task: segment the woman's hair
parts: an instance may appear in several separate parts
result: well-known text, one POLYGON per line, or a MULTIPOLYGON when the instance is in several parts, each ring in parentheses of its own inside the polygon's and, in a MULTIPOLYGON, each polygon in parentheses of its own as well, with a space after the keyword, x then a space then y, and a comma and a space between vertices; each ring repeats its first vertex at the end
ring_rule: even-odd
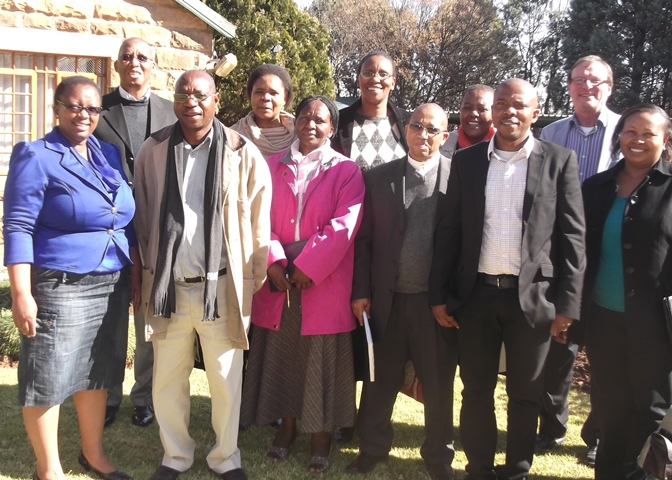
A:
POLYGON ((65 77, 57 87, 54 93, 54 104, 57 100, 62 101, 63 97, 68 95, 78 86, 88 86, 92 87, 97 91, 100 99, 100 91, 98 86, 95 82, 88 78, 83 76, 72 76, 68 77, 65 77))
POLYGON ((266 75, 272 75, 278 77, 282 83, 285 91, 285 103, 286 107, 291 105, 293 98, 293 84, 290 76, 284 68, 278 65, 272 64, 262 64, 253 70, 249 77, 247 84, 247 97, 250 101, 253 87, 257 80, 266 75))
POLYGON ((616 126, 612 139, 612 155, 616 156, 620 151, 620 137, 627 119, 634 114, 643 113, 648 113, 653 115, 658 114, 662 116, 665 121, 665 135, 669 136, 660 157, 667 161, 672 161, 672 122, 668 114, 661 108, 653 104, 643 103, 629 108, 623 113, 616 126))
POLYGON ((296 109, 295 113, 295 117, 298 119, 303 109, 311 102, 315 100, 321 101, 326 106, 330 113, 331 124, 335 132, 337 129, 339 118, 339 112, 337 107, 335 103, 331 100, 323 96, 317 95, 312 95, 303 99, 299 104, 296 109))
POLYGON ((357 68, 356 73, 358 77, 360 75, 363 66, 369 59, 375 56, 379 56, 383 57, 387 59, 391 62, 393 69, 392 75, 396 77, 397 71, 395 63, 392 57, 386 51, 382 50, 373 50, 365 55, 360 61, 357 68))

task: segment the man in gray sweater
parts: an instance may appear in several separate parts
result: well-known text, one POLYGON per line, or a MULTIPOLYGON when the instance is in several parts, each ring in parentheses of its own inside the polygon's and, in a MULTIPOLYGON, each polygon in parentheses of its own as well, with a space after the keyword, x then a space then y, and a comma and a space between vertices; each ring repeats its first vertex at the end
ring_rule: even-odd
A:
POLYGON ((453 383, 457 361, 456 330, 438 326, 429 307, 428 279, 431 266, 436 209, 439 195, 445 193, 451 162, 438 151, 448 136, 446 113, 436 104, 425 104, 414 111, 406 128, 409 151, 407 156, 377 167, 365 173, 366 192, 363 221, 356 239, 352 303, 353 312, 362 324, 364 311, 370 320, 374 344, 375 381, 364 380, 357 425, 360 438, 360 451, 346 469, 351 473, 366 473, 388 457, 392 444, 391 416, 395 401, 404 379, 404 368, 408 360, 412 361, 422 388, 425 410, 425 440, 420 450, 431 479, 452 480, 453 440, 453 383))

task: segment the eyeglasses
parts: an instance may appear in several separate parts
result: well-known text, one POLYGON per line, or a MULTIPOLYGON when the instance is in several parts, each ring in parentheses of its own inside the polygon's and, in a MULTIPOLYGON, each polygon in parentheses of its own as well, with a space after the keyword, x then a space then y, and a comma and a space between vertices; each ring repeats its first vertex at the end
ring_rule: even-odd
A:
POLYGON ((145 63, 149 61, 151 61, 148 57, 142 54, 138 54, 136 55, 127 53, 120 55, 120 60, 124 62, 130 62, 134 59, 132 58, 137 58, 138 62, 141 63, 145 63))
POLYGON ((412 131, 420 133, 426 130, 429 137, 433 137, 445 131, 437 127, 430 126, 426 127, 421 124, 417 123, 409 123, 408 126, 412 131))
POLYGON ((201 102, 214 95, 215 94, 209 93, 197 93, 189 94, 179 93, 175 93, 173 98, 175 103, 186 103, 191 97, 197 102, 201 102))
POLYGON ((608 84, 608 80, 587 79, 582 77, 571 78, 571 83, 580 86, 588 85, 590 88, 599 86, 603 84, 608 84))
POLYGON ((102 107, 96 106, 83 106, 76 104, 67 104, 57 100, 55 102, 60 105, 64 107, 68 110, 73 113, 78 114, 82 112, 82 110, 86 110, 89 115, 94 116, 99 115, 102 110, 102 107))
POLYGON ((374 72, 366 70, 366 71, 359 72, 361 76, 366 79, 370 79, 374 77, 374 76, 378 76, 381 80, 385 80, 393 76, 392 74, 387 72, 383 71, 374 72))

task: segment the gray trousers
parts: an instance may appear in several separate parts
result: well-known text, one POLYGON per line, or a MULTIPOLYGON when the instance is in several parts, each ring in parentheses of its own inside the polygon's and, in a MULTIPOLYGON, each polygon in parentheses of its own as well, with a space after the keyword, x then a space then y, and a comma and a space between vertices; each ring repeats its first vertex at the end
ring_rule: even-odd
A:
MULTIPOLYGON (((134 313, 134 321, 136 336, 136 346, 134 364, 134 373, 135 383, 131 390, 130 397, 132 403, 136 406, 152 406, 152 382, 154 355, 151 341, 146 343, 144 334, 145 328, 144 312, 140 309, 134 313)), ((122 399, 122 383, 108 390, 107 406, 119 406, 122 399)))

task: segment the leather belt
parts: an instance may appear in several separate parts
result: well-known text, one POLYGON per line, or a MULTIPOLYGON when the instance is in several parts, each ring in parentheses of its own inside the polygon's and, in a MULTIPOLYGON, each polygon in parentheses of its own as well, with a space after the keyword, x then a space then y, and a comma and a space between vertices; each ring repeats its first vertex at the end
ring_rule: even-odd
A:
POLYGON ((477 276, 479 282, 494 286, 500 289, 509 289, 518 287, 518 276, 512 275, 492 275, 484 273, 479 272, 477 276))
MULTIPOLYGON (((197 276, 195 277, 184 278, 182 282, 189 283, 200 283, 205 281, 207 277, 201 276, 197 276)), ((224 275, 226 275, 227 271, 227 267, 225 267, 218 271, 218 277, 220 277, 224 275)))

